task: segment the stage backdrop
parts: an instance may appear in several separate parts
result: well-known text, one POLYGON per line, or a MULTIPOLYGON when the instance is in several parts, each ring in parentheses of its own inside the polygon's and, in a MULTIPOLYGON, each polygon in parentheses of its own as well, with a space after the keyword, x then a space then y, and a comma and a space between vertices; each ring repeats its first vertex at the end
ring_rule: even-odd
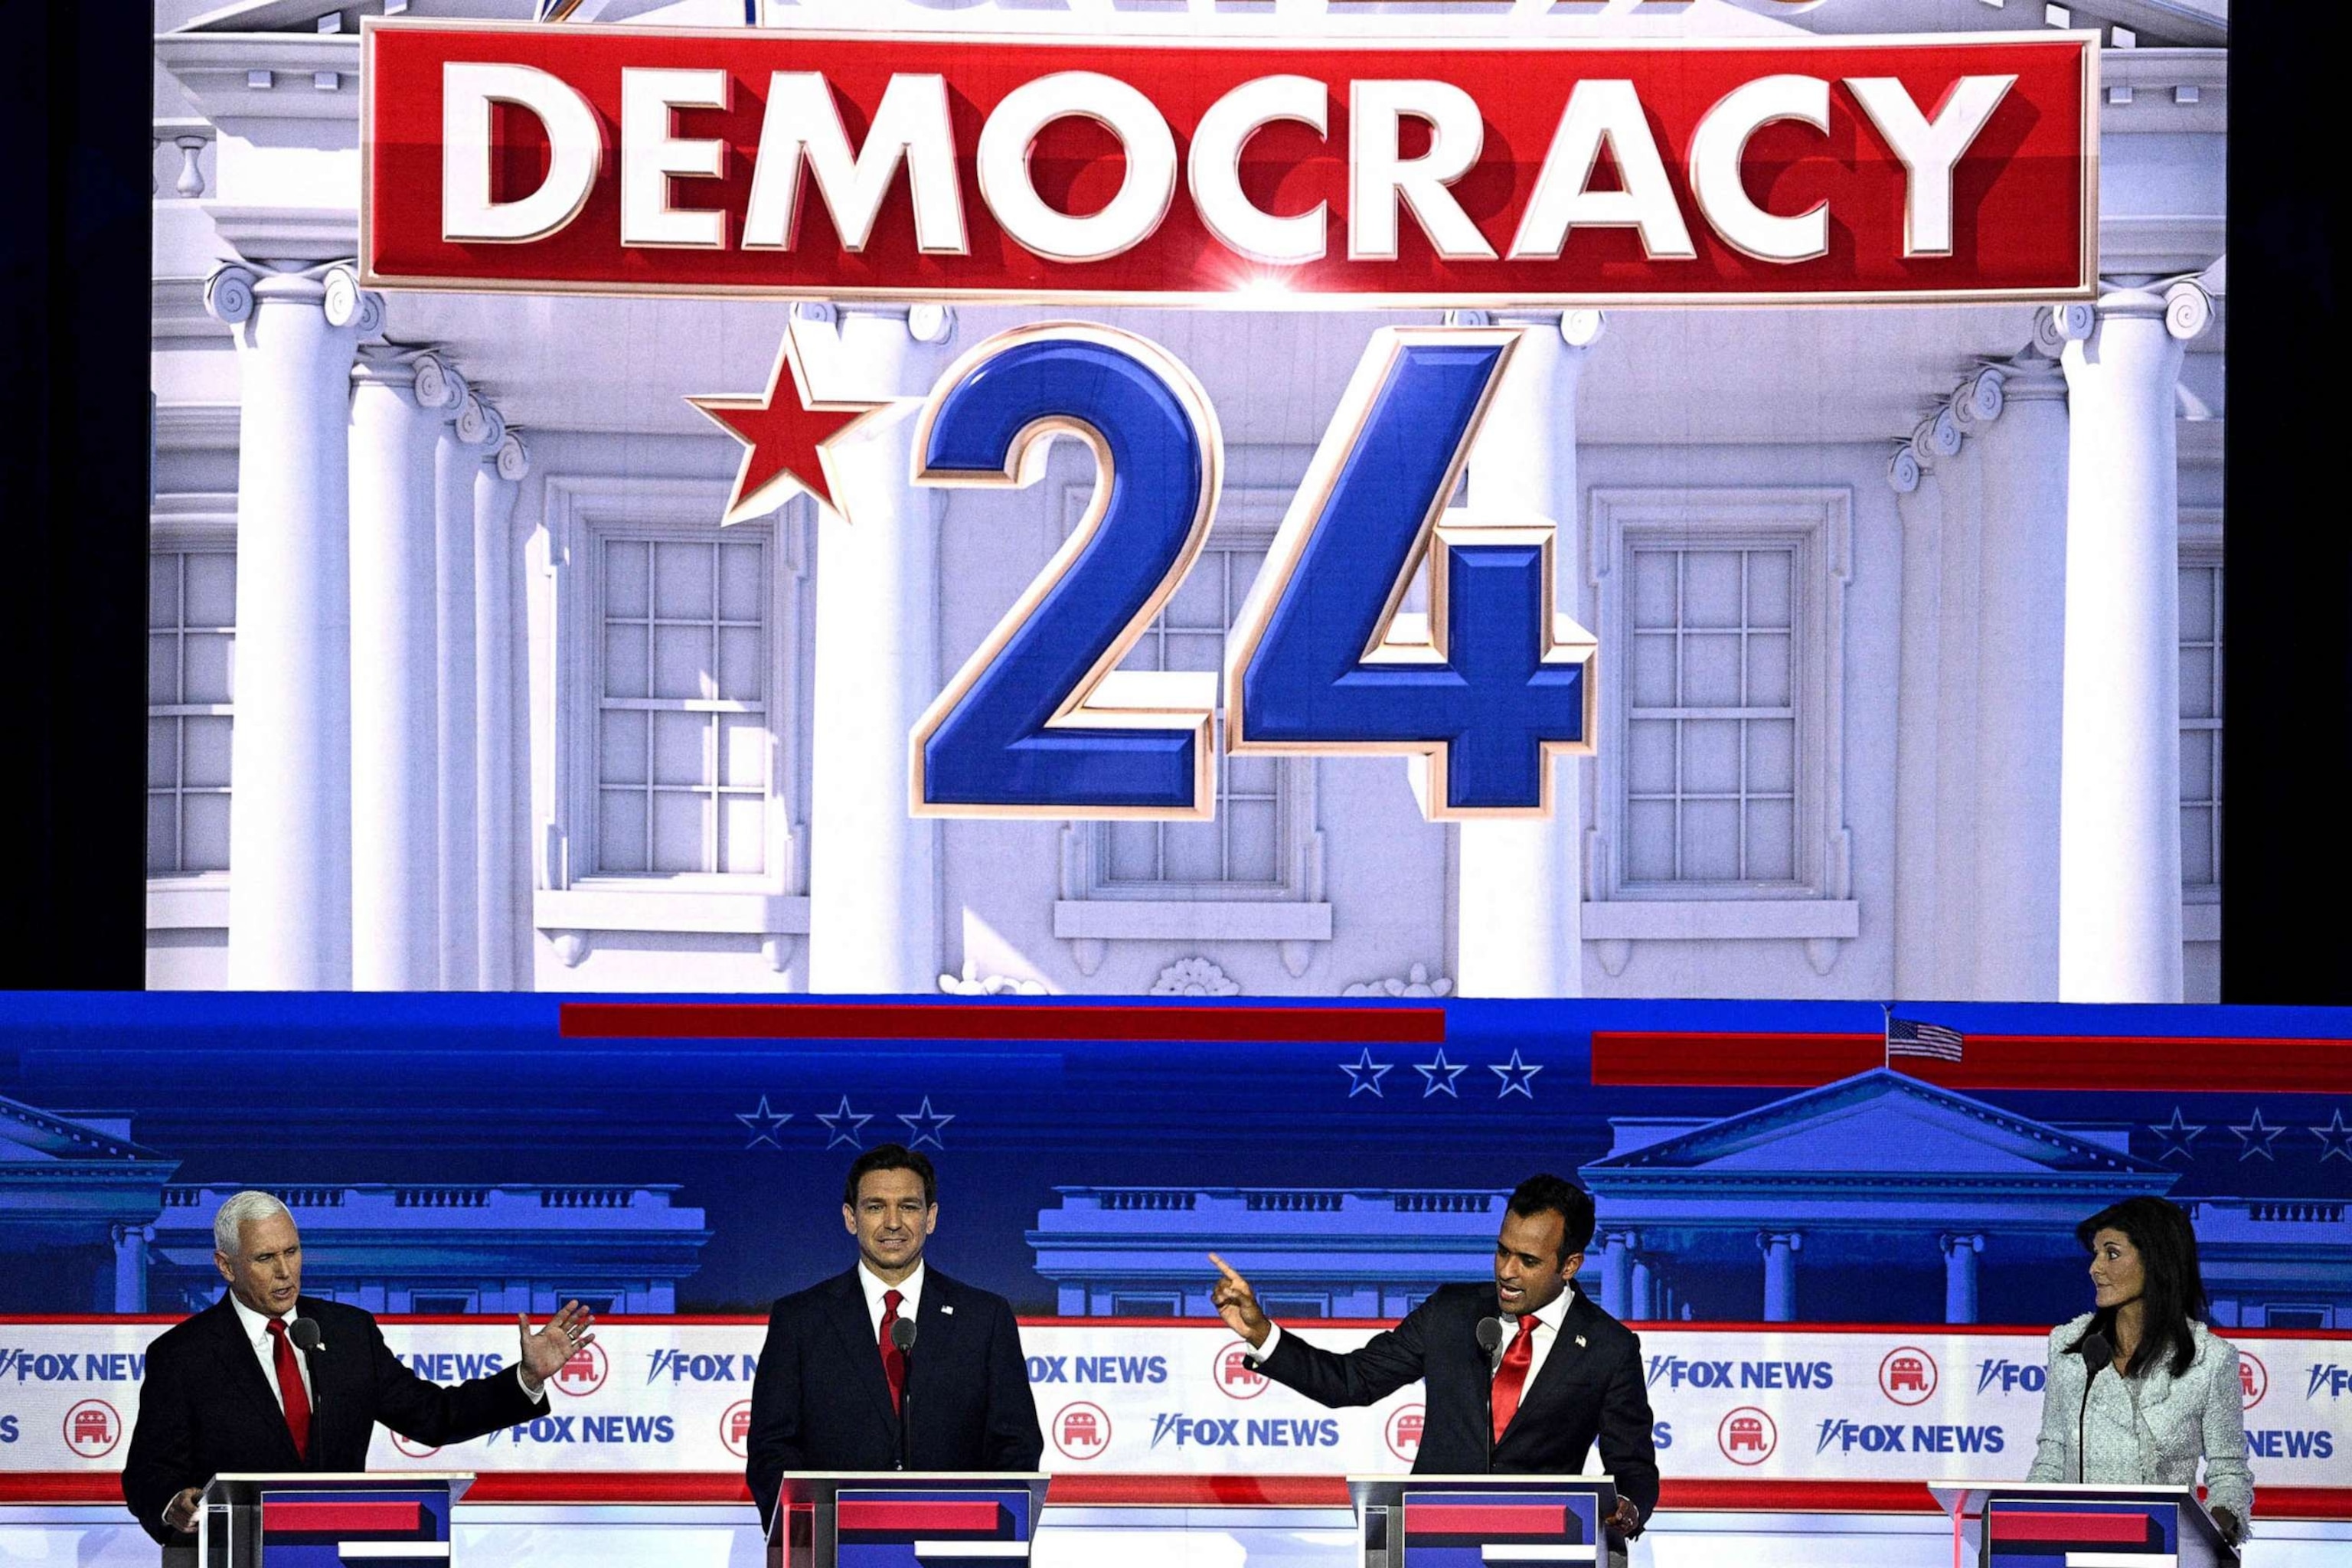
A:
POLYGON ((920 1145, 940 1172, 934 1267, 1007 1294, 1017 1305, 1055 1472, 1334 1473, 1402 1468, 1414 1453, 1417 1389, 1361 1412, 1323 1412, 1250 1374, 1207 1307, 1213 1249, 1253 1279, 1274 1314, 1324 1343, 1352 1345, 1444 1281, 1485 1278, 1508 1187, 1539 1168, 1573 1175, 1595 1192, 1601 1222, 1578 1284, 1641 1330, 1664 1468, 1679 1482, 2021 1477, 2032 1458, 2047 1329, 2088 1306, 2075 1221, 2128 1194, 2163 1194, 2195 1216, 2217 1326, 2242 1345, 2249 1453, 2266 1488, 2341 1484, 2352 1381, 2352 1067, 2344 1016, 2321 1012, 1948 1006, 1916 1010, 1961 1037, 1958 1062, 1886 1054, 1886 1015, 1868 1005, 1411 1003, 1345 1007, 1030 1004, 575 1004, 554 998, 16 997, 0 1026, 0 1466, 82 1494, 122 1458, 150 1338, 216 1297, 210 1222, 221 1200, 244 1185, 279 1193, 303 1229, 306 1288, 388 1314, 392 1345, 425 1375, 449 1381, 501 1366, 514 1354, 513 1314, 586 1299, 609 1319, 538 1423, 439 1455, 380 1441, 376 1460, 730 1486, 769 1300, 850 1266, 839 1182, 856 1152, 889 1140, 920 1145))

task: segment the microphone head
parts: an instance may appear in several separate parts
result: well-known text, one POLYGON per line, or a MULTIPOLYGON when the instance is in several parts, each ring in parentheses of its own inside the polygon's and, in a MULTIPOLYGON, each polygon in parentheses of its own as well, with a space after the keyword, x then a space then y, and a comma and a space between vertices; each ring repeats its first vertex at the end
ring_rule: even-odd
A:
POLYGON ((917 1324, 910 1319, 901 1318, 893 1322, 890 1331, 891 1342, 903 1353, 913 1349, 917 1337, 917 1324))
POLYGON ((289 1326, 288 1336, 297 1348, 306 1352, 316 1350, 321 1342, 321 1331, 314 1320, 297 1318, 289 1326))
POLYGON ((2084 1361, 2088 1376, 2095 1378, 2100 1371, 2112 1363, 2115 1353, 2114 1346, 2105 1336, 2094 1330, 2087 1333, 2078 1346, 2078 1352, 2084 1361))
POLYGON ((1506 1333, 1499 1317, 1489 1316, 1481 1320, 1475 1328, 1475 1337, 1482 1349, 1491 1357, 1502 1343, 1506 1333))

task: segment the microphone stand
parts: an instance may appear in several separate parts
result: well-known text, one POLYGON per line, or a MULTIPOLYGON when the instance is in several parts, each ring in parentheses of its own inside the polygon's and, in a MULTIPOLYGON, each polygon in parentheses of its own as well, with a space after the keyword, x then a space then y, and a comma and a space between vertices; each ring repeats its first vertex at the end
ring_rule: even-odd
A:
POLYGON ((1493 1474, 1495 1438, 1493 1415, 1493 1384, 1496 1372, 1496 1353, 1502 1342, 1503 1332, 1499 1319, 1489 1317, 1479 1321, 1475 1336, 1480 1346, 1483 1368, 1486 1374, 1482 1384, 1484 1416, 1482 1436, 1485 1452, 1484 1473, 1493 1474))
POLYGON ((904 1371, 898 1407, 898 1467, 900 1471, 911 1470, 912 1352, 917 1337, 917 1326, 912 1321, 902 1319, 893 1324, 891 1337, 904 1362, 904 1371))
POLYGON ((2079 1347, 2086 1366, 2085 1384, 2078 1414, 2077 1457, 2077 1484, 2086 1480, 2086 1423, 2088 1400, 2097 1375, 2113 1359, 2113 1347, 2105 1337, 2092 1331, 2079 1347))

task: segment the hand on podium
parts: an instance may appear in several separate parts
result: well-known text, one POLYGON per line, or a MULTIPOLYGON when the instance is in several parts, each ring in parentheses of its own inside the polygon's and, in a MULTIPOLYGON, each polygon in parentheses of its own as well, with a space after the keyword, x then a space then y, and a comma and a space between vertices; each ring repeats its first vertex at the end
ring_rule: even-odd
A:
POLYGON ((1208 1256, 1223 1276, 1213 1290, 1212 1300, 1223 1321, 1255 1349, 1263 1347, 1272 1327, 1250 1284, 1213 1252, 1208 1256))
POLYGON ((193 1532, 195 1528, 203 1488, 188 1487, 176 1493, 166 1506, 163 1516, 166 1526, 175 1531, 193 1532))

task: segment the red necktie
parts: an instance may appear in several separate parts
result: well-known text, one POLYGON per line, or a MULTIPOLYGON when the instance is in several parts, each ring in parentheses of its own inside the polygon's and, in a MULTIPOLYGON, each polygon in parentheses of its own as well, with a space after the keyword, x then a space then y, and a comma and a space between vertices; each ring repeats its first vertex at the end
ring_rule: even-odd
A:
POLYGON ((274 1341, 274 1364, 286 1421, 297 1451, 307 1460, 311 1410, 296 1350, 289 1340, 284 1320, 270 1319, 268 1331, 274 1341))
POLYGON ((879 1348, 885 1373, 895 1411, 901 1405, 906 1376, 906 1354, 893 1341, 890 1331, 898 1320, 898 1309, 903 1299, 900 1292, 891 1289, 883 1295, 884 1310, 878 1329, 879 1348))
POLYGON ((1534 1331, 1538 1319, 1531 1313, 1518 1320, 1517 1333, 1504 1354, 1492 1387, 1493 1436, 1498 1445, 1519 1405, 1522 1392, 1532 1363, 1534 1331))

